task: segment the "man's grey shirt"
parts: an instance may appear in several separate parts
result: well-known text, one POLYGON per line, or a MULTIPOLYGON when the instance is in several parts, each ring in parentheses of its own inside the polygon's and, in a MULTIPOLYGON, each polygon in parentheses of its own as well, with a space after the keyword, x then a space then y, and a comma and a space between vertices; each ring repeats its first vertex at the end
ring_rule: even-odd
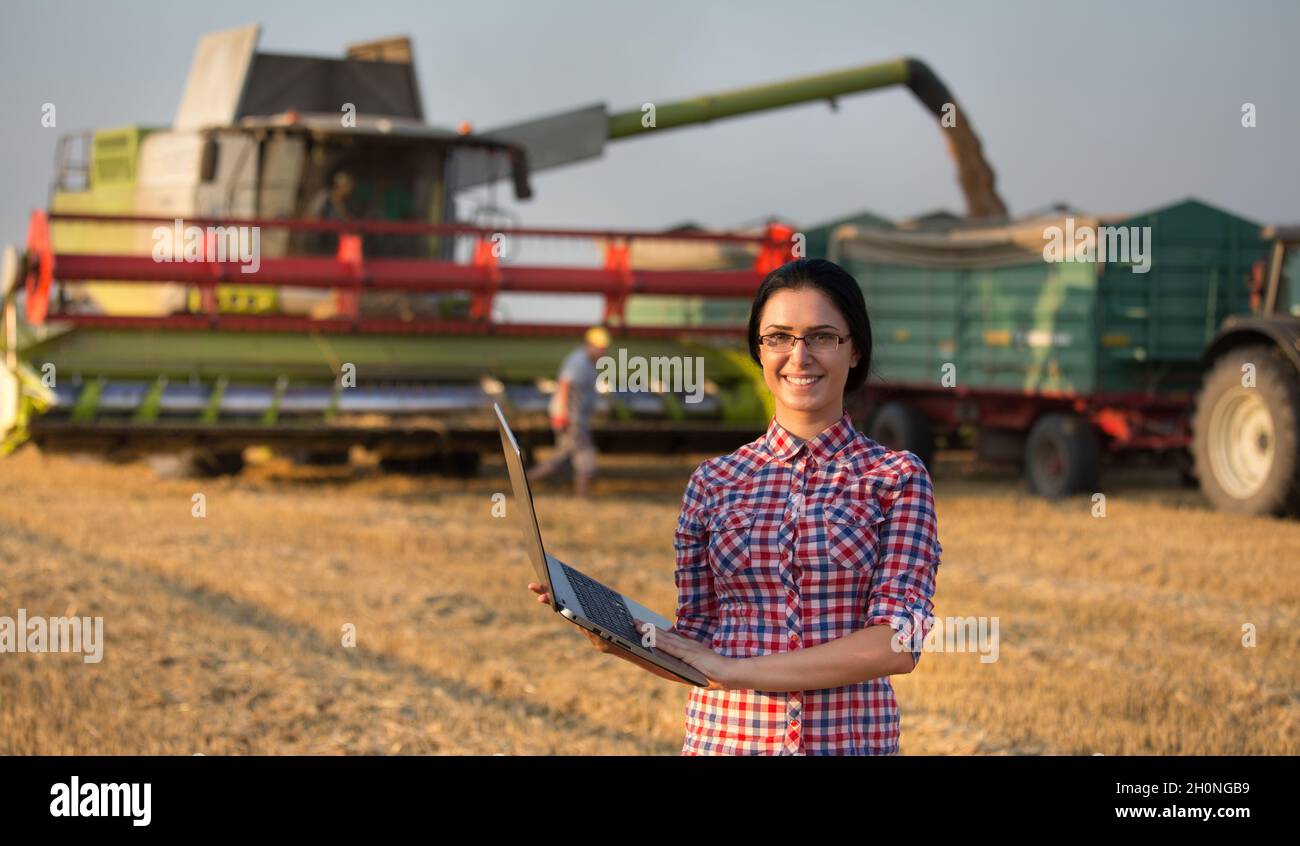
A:
MULTIPOLYGON (((590 358, 584 345, 575 349, 564 359, 559 372, 558 380, 568 379, 571 384, 568 417, 578 425, 586 427, 595 408, 598 397, 598 392, 596 386, 597 370, 590 358)), ((552 411, 556 410, 553 403, 552 411)))

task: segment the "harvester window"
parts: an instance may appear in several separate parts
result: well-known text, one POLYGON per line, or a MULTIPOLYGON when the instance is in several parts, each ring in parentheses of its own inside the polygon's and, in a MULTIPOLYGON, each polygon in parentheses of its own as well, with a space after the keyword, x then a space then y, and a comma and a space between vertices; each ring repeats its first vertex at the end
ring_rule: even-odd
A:
POLYGON ((205 139, 201 157, 200 176, 201 181, 209 183, 214 181, 218 171, 219 145, 215 137, 210 136, 205 139))

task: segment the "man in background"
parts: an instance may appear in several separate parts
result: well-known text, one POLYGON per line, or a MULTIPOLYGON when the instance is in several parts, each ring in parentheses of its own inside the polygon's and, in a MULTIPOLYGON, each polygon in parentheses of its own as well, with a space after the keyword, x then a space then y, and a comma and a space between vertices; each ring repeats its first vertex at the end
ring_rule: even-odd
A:
POLYGON ((557 448, 554 454, 528 471, 529 480, 539 480, 551 475, 567 461, 572 463, 575 479, 575 493, 584 499, 589 495, 590 481, 595 472, 597 456, 589 423, 598 397, 596 361, 607 352, 610 341, 608 330, 598 326, 586 331, 583 346, 574 349, 564 360, 559 372, 557 389, 550 400, 549 414, 557 448))

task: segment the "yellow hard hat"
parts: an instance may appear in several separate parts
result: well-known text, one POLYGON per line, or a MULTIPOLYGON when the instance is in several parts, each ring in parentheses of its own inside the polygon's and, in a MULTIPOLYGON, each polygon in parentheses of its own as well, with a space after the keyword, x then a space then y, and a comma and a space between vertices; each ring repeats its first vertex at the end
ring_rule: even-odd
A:
POLYGON ((596 326, 587 330, 585 334, 585 342, 600 348, 607 348, 610 344, 610 337, 608 332, 604 327, 596 326))

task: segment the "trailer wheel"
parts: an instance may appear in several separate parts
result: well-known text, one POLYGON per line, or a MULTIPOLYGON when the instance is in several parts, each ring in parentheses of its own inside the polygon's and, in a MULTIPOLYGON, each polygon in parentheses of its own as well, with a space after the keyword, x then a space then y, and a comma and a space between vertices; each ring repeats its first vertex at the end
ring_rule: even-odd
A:
POLYGON ((147 457, 146 462, 160 478, 173 479, 211 478, 224 475, 236 475, 244 469, 244 461, 242 451, 229 451, 217 452, 204 448, 189 448, 173 454, 160 454, 147 457))
POLYGON ((1216 509, 1232 512, 1259 515, 1300 514, 1300 379, 1295 369, 1271 346, 1250 346, 1231 349, 1214 362, 1198 395, 1193 422, 1192 452, 1201 490, 1216 509), (1243 366, 1249 363, 1255 366, 1255 387, 1243 386, 1243 366))
POLYGON ((348 465, 350 461, 350 452, 347 448, 339 450, 303 450, 292 453, 291 457, 295 464, 306 466, 314 466, 323 467, 348 465))
POLYGON ((472 451, 454 451, 442 455, 441 468, 443 473, 449 476, 459 478, 471 478, 477 475, 481 460, 480 453, 472 451))
POLYGON ((242 450, 219 452, 214 452, 206 450, 197 450, 193 460, 194 468, 202 475, 213 476, 238 475, 244 468, 245 464, 242 450))
POLYGON ((384 472, 407 475, 438 475, 457 478, 470 478, 477 475, 482 458, 477 452, 467 451, 452 451, 409 456, 390 456, 381 458, 380 467, 384 472))
POLYGON ((1040 417, 1031 428, 1025 449, 1025 468, 1031 491, 1048 499, 1058 499, 1077 493, 1096 489, 1099 477, 1100 447, 1096 430, 1086 418, 1073 414, 1050 413, 1040 417))
POLYGON ((440 471, 440 462, 438 454, 428 454, 415 456, 390 456, 382 457, 379 462, 381 470, 388 473, 417 476, 436 474, 440 471))
POLYGON ((1178 451, 1175 457, 1175 466, 1178 472, 1180 485, 1185 488, 1195 488, 1199 486, 1192 455, 1190 449, 1185 451, 1178 451))
POLYGON ((933 458, 935 443, 932 427, 927 417, 917 407, 901 402, 889 402, 882 406, 872 418, 868 432, 870 438, 892 449, 912 451, 928 469, 933 458))

